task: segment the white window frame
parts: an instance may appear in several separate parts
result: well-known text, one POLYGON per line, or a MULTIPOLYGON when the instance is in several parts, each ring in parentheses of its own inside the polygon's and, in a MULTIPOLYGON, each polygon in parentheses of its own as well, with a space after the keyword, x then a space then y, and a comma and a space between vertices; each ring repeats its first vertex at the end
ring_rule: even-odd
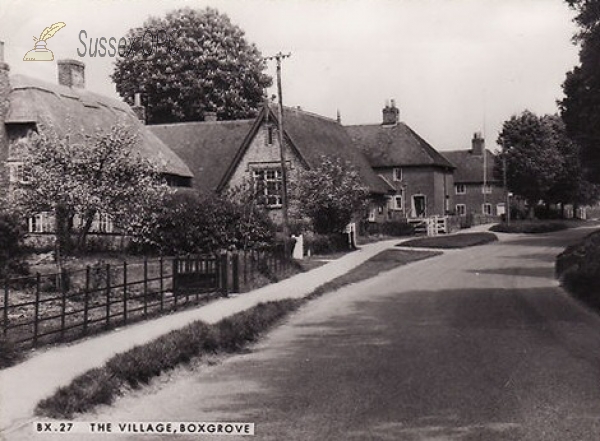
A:
POLYGON ((9 182, 14 184, 17 183, 22 184, 26 184, 30 183, 30 179, 26 173, 25 166, 23 162, 11 162, 7 164, 9 168, 9 182))
POLYGON ((392 171, 392 175, 393 181, 398 182, 403 180, 403 172, 402 167, 394 167, 392 171))
POLYGON ((486 185, 482 185, 482 194, 492 194, 492 185, 490 184, 484 184, 486 185))
POLYGON ((485 203, 483 204, 482 205, 482 214, 487 215, 493 215, 493 208, 491 203, 485 203), (486 207, 489 207, 489 212, 486 212, 486 207))
POLYGON ((456 214, 459 216, 466 216, 466 204, 456 204, 456 214))
POLYGON ((464 184, 455 184, 455 194, 460 195, 466 194, 466 185, 464 184))
POLYGON ((404 209, 403 204, 403 195, 401 194, 397 195, 396 194, 393 198, 394 204, 394 209, 397 210, 401 211, 404 209))
POLYGON ((263 200, 262 204, 269 208, 278 208, 282 207, 282 190, 283 186, 282 177, 282 171, 280 167, 272 166, 268 167, 257 167, 252 169, 252 176, 257 193, 258 197, 263 200), (257 185, 261 185, 262 191, 257 185), (272 172, 273 176, 269 176, 272 172))
POLYGON ((376 216, 377 208, 373 208, 369 210, 368 221, 373 222, 375 222, 376 218, 376 216))
POLYGON ((103 213, 97 213, 94 220, 93 227, 94 225, 93 231, 101 233, 112 233, 114 229, 114 225, 112 217, 110 215, 103 213))
POLYGON ((44 233, 51 232, 52 229, 51 220, 48 212, 42 212, 28 218, 28 233, 44 233))

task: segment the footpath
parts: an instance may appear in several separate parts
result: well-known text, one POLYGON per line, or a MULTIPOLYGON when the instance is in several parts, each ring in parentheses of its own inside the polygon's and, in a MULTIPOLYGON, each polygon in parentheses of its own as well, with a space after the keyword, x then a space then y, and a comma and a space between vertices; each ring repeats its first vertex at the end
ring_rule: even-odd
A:
POLYGON ((50 395, 59 387, 68 385, 74 378, 90 369, 101 366, 114 355, 150 341, 173 330, 179 329, 192 322, 200 320, 210 324, 263 302, 291 298, 300 298, 309 294, 319 286, 346 273, 382 251, 392 247, 403 240, 396 239, 363 245, 358 250, 305 273, 301 273, 277 283, 271 284, 251 292, 216 300, 200 307, 175 313, 148 321, 135 324, 64 346, 52 347, 38 350, 25 361, 13 367, 0 371, 0 439, 5 439, 12 432, 36 419, 33 413, 36 404, 42 399, 50 395))

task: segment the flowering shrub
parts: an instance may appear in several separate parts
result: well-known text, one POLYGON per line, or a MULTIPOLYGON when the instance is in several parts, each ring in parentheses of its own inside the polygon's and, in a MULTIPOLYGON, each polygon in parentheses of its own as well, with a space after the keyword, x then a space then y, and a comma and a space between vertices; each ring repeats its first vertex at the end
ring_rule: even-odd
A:
POLYGON ((322 156, 319 167, 302 173, 298 185, 298 198, 301 202, 300 207, 301 213, 311 219, 314 231, 319 234, 340 233, 351 220, 356 213, 364 212, 369 193, 357 170, 347 163, 338 158, 334 159, 322 156))

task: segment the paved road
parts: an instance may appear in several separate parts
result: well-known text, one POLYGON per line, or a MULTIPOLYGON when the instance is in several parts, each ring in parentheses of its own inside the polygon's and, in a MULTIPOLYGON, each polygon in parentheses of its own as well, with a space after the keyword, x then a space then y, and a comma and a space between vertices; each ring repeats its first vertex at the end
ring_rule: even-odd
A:
MULTIPOLYGON (((168 383, 155 384, 153 390, 121 399, 114 407, 80 419, 114 421, 254 421, 258 440, 505 440, 576 441, 600 439, 600 319, 567 296, 558 286, 553 274, 553 257, 569 243, 590 231, 573 230, 549 235, 520 237, 464 251, 453 251, 426 261, 421 261, 327 295, 308 304, 249 353, 227 359, 224 363, 190 372, 177 372, 168 383)), ((164 439, 144 435, 143 440, 164 439)), ((167 439, 192 439, 175 435, 167 439)))

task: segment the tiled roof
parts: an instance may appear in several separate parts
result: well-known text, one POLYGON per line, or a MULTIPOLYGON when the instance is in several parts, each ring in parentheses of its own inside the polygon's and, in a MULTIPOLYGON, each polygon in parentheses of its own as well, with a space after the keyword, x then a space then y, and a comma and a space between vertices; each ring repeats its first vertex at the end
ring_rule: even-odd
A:
MULTIPOLYGON (((444 151, 443 153, 456 167, 454 174, 454 179, 455 183, 483 183, 484 157, 480 155, 473 154, 472 150, 460 150, 456 151, 444 151)), ((485 179, 489 182, 495 181, 493 172, 495 155, 487 149, 486 166, 487 171, 485 179)))
POLYGON ((11 91, 9 97, 9 110, 5 120, 5 124, 34 123, 50 126, 59 137, 69 135, 73 141, 81 140, 84 136, 107 130, 113 125, 120 123, 135 128, 139 137, 138 148, 141 155, 154 162, 162 173, 191 177, 191 171, 179 157, 142 124, 128 105, 123 102, 96 94, 83 89, 63 86, 20 75, 13 75, 11 79, 11 91))
POLYGON ((372 167, 419 166, 433 166, 453 168, 452 164, 423 139, 404 123, 398 123, 393 125, 362 125, 346 126, 346 130, 357 147, 364 152, 372 167))
POLYGON ((197 189, 211 191, 216 190, 231 162, 254 124, 254 120, 238 120, 236 121, 201 122, 190 122, 148 126, 152 132, 180 156, 192 170, 194 174, 193 184, 197 189))

